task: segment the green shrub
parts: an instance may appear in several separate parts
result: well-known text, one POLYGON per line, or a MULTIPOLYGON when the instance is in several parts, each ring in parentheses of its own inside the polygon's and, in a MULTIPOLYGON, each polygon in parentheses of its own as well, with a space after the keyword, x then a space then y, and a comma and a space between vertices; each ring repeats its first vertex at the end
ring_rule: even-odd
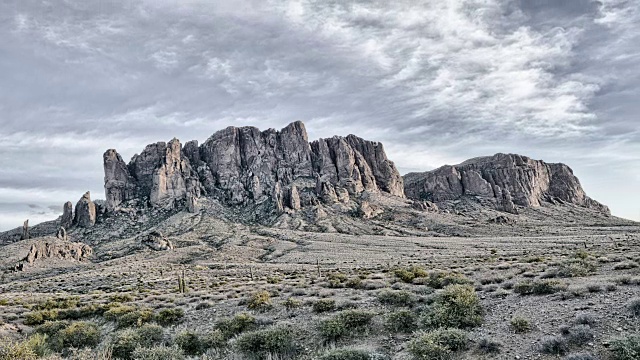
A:
POLYGON ((292 310, 301 307, 302 305, 301 301, 290 297, 291 298, 286 298, 288 299, 281 303, 287 310, 292 310))
POLYGON ((71 324, 60 332, 60 336, 62 340, 63 347, 68 348, 72 347, 74 348, 81 349, 87 347, 93 348, 100 343, 101 334, 99 329, 96 324, 88 322, 76 322, 71 324))
POLYGON ((531 324, 529 320, 525 318, 521 317, 513 317, 510 322, 511 328, 517 333, 525 333, 530 331, 531 329, 531 324))
POLYGON ((343 285, 347 282, 348 278, 347 275, 339 272, 336 272, 332 273, 327 276, 327 280, 330 288, 340 288, 345 286, 343 285))
POLYGON ((428 327, 447 327, 464 329, 476 327, 482 324, 483 318, 483 311, 478 297, 474 288, 470 285, 449 285, 438 295, 432 305, 426 312, 424 318, 424 325, 428 327))
POLYGON ((640 334, 636 334, 616 339, 611 342, 611 351, 613 356, 612 359, 615 360, 635 360, 640 359, 640 334))
POLYGON ((115 357, 127 360, 132 359, 133 353, 136 348, 149 348, 163 341, 163 332, 162 328, 156 325, 147 324, 136 329, 130 328, 119 331, 115 333, 111 344, 113 353, 115 357))
POLYGON ((429 273, 426 285, 436 289, 441 289, 447 286, 457 284, 463 285, 472 283, 472 281, 467 278, 462 274, 453 272, 438 271, 429 273))
POLYGON ((131 294, 127 293, 121 293, 110 296, 110 300, 112 302, 117 302, 121 303, 130 302, 134 300, 134 298, 131 294))
POLYGON ((407 310, 398 310, 400 311, 393 312, 387 315, 385 321, 385 326, 389 331, 397 333, 410 333, 416 330, 418 321, 417 316, 414 312, 407 310))
POLYGON ((403 290, 398 291, 387 289, 377 292, 376 297, 379 302, 386 305, 401 306, 411 306, 416 302, 415 296, 411 293, 407 291, 403 290))
POLYGON ((200 355, 205 352, 207 347, 206 342, 202 339, 200 335, 194 332, 190 331, 185 331, 177 335, 174 342, 185 354, 191 356, 195 356, 200 355))
POLYGON ((217 329, 204 336, 203 342, 205 343, 206 348, 212 348, 217 349, 224 348, 227 344, 227 339, 224 335, 220 330, 217 329))
POLYGON ((34 306, 33 310, 44 310, 63 309, 67 309, 77 307, 79 303, 79 297, 57 297, 55 298, 49 298, 41 302, 34 306))
POLYGON ((576 260, 570 260, 561 264, 558 268, 556 272, 558 277, 582 277, 587 276, 592 274, 597 271, 597 266, 594 262, 583 259, 578 259, 576 260))
POLYGON ((595 336, 594 335, 593 331, 590 326, 586 325, 578 324, 580 325, 575 325, 569 328, 566 336, 569 342, 573 344, 578 346, 583 345, 593 340, 595 336))
POLYGON ((184 310, 180 308, 168 308, 160 310, 154 317, 154 320, 159 324, 163 326, 168 326, 180 322, 184 316, 184 310))
POLYGON ((411 283, 414 279, 428 276, 427 272, 424 268, 416 266, 411 266, 413 267, 396 269, 394 272, 395 276, 404 282, 411 283))
POLYGON ((264 310, 268 309, 272 306, 270 293, 267 291, 260 291, 251 295, 248 301, 247 307, 250 309, 259 310, 264 310))
POLYGON ((542 280, 534 281, 528 280, 516 284, 514 288, 514 292, 521 295, 546 295, 555 293, 560 291, 566 288, 561 282, 554 280, 542 280))
POLYGON ((296 351, 296 346, 294 340, 293 332, 290 328, 282 326, 278 326, 267 329, 244 333, 237 338, 235 345, 239 352, 256 359, 267 359, 284 357, 293 355, 296 351))
POLYGON ((627 304, 627 308, 631 313, 633 315, 637 317, 640 317, 640 298, 632 298, 627 304))
POLYGON ((545 336, 540 340, 539 347, 540 351, 547 354, 558 355, 564 355, 569 349, 567 342, 567 340, 559 336, 545 336))
POLYGON ((370 360, 371 356, 368 352, 363 350, 349 349, 337 349, 328 352, 319 358, 322 360, 370 360))
POLYGON ((416 338, 409 343, 408 350, 414 359, 429 360, 444 360, 453 359, 453 355, 457 352, 467 349, 468 345, 468 337, 465 332, 457 329, 440 329, 425 333, 419 334, 416 338))
POLYGON ((336 308, 334 299, 322 299, 315 301, 312 306, 312 310, 317 313, 332 311, 336 308))
POLYGON ((139 360, 184 360, 185 357, 181 350, 177 347, 167 347, 162 345, 160 346, 156 346, 149 348, 137 348, 133 351, 132 358, 139 360))
POLYGON ((491 339, 485 338, 481 338, 478 342, 478 348, 480 352, 489 354, 493 354, 498 353, 501 351, 501 347, 504 346, 499 342, 491 339))
POLYGON ((136 326, 140 327, 140 326, 153 320, 154 316, 153 311, 147 308, 140 308, 127 305, 117 304, 117 305, 104 312, 104 319, 115 322, 119 328, 122 328, 136 326))
POLYGON ((0 341, 0 360, 34 360, 38 359, 38 355, 31 347, 26 341, 18 342, 11 342, 6 340, 4 341, 0 341))
POLYGON ((330 341, 338 340, 348 334, 353 334, 363 332, 367 330, 367 326, 370 324, 374 314, 370 312, 358 310, 346 310, 329 319, 324 320, 320 323, 319 330, 321 336, 330 341))
POLYGON ((36 311, 25 314, 24 324, 29 326, 38 325, 42 324, 47 321, 54 321, 58 320, 59 311, 56 308, 51 310, 44 310, 36 311))
POLYGON ((243 332, 252 330, 256 328, 256 319, 249 314, 245 313, 235 315, 233 318, 229 318, 221 320, 216 324, 216 328, 221 331, 225 339, 228 339, 234 336, 243 332))

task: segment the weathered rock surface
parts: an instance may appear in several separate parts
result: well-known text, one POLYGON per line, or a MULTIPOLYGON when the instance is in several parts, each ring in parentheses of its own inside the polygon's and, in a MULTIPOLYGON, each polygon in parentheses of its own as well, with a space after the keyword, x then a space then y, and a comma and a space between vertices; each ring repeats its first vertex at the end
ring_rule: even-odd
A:
POLYGON ((63 212, 60 226, 61 226, 66 229, 70 228, 72 226, 73 222, 74 215, 73 214, 73 207, 72 203, 69 201, 63 205, 63 212))
POLYGON ((90 192, 86 192, 81 198, 76 205, 75 212, 74 222, 77 226, 86 228, 91 227, 95 224, 96 220, 96 208, 95 204, 91 201, 90 192))
POLYGON ((364 140, 352 135, 318 140, 310 144, 303 122, 294 122, 280 131, 270 129, 263 132, 254 127, 229 127, 214 134, 199 147, 197 141, 189 141, 182 147, 176 138, 167 144, 162 142, 148 145, 140 155, 135 155, 129 164, 125 164, 115 150, 108 150, 104 155, 106 205, 107 211, 113 211, 124 202, 135 199, 147 201, 153 206, 163 206, 184 200, 188 211, 195 211, 194 205, 201 196, 213 197, 228 205, 247 205, 269 201, 276 213, 282 213, 287 208, 295 210, 318 201, 307 198, 310 192, 327 203, 349 202, 349 194, 355 195, 365 191, 382 191, 401 197, 405 196, 402 178, 392 162, 387 159, 382 144, 364 140))
POLYGON ((91 247, 82 243, 74 243, 58 241, 40 241, 32 245, 27 255, 23 261, 31 265, 40 260, 47 259, 71 259, 79 261, 83 261, 89 258, 94 253, 91 247))
POLYGON ((497 154, 490 157, 475 158, 455 166, 445 166, 429 172, 408 174, 404 177, 405 193, 411 199, 432 201, 438 203, 449 200, 456 200, 464 196, 473 196, 492 200, 496 209, 512 213, 517 213, 516 205, 527 207, 540 207, 543 203, 560 202, 569 203, 595 209, 609 214, 609 208, 587 197, 578 180, 569 167, 563 164, 548 164, 539 160, 534 160, 524 156, 511 154, 497 154))
POLYGON ((67 233, 65 228, 61 226, 58 230, 57 235, 56 233, 56 238, 60 240, 64 240, 64 241, 68 240, 68 238, 67 233))
POLYGON ((28 219, 24 221, 22 231, 21 240, 25 240, 30 238, 29 229, 29 221, 28 219))
POLYGON ((166 239, 162 233, 158 231, 152 231, 147 237, 142 240, 142 244, 156 251, 160 251, 173 250, 174 246, 170 240, 166 239))

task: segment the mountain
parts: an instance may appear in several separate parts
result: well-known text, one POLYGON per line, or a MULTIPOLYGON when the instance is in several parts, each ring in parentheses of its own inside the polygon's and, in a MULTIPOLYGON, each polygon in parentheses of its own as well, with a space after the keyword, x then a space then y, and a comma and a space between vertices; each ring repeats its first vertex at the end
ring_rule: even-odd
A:
POLYGON ((434 202, 441 205, 468 197, 474 198, 498 210, 518 214, 517 206, 528 207, 567 203, 594 209, 609 214, 609 208, 588 197, 582 188, 578 179, 567 165, 559 163, 555 164, 529 158, 525 156, 510 154, 497 154, 493 156, 474 158, 454 166, 447 165, 431 171, 420 173, 411 173, 404 176, 405 192, 409 198, 434 202))

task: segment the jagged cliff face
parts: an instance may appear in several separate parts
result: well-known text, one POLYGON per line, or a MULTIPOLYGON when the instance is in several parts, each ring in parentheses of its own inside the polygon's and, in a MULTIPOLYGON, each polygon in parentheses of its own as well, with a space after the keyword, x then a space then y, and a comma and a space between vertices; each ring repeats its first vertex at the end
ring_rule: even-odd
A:
POLYGON ((429 172, 407 174, 404 178, 405 194, 411 199, 433 201, 437 203, 449 200, 457 200, 464 196, 474 196, 491 200, 497 209, 517 214, 516 205, 527 207, 537 207, 546 202, 551 203, 564 202, 596 209, 609 213, 609 208, 587 197, 578 180, 568 166, 563 164, 550 164, 523 156, 511 154, 497 154, 491 157, 476 158, 455 166, 445 166, 429 172))
POLYGON ((154 206, 163 206, 185 200, 189 210, 194 210, 198 198, 204 196, 214 197, 230 205, 246 205, 270 201, 276 210, 281 211, 286 207, 295 210, 318 201, 331 202, 343 201, 364 191, 382 191, 400 197, 404 196, 403 180, 392 162, 387 159, 382 144, 364 140, 352 135, 309 142, 304 124, 296 121, 280 131, 270 129, 263 132, 254 127, 230 127, 216 133, 201 145, 194 141, 187 142, 183 147, 176 138, 167 144, 161 142, 147 146, 141 154, 133 157, 130 163, 126 164, 115 150, 108 150, 104 155, 106 205, 107 211, 113 211, 123 203, 135 199, 147 201, 154 206))

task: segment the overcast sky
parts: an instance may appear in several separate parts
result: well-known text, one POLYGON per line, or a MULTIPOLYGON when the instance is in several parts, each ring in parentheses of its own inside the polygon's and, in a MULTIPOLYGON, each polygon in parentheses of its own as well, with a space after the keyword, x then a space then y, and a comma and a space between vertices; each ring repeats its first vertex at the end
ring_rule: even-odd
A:
POLYGON ((518 153, 549 162, 564 162, 571 166, 590 196, 610 206, 615 215, 640 220, 640 0, 524 0, 370 1, 112 0, 0 1, 0 229, 16 228, 26 217, 35 222, 58 217, 64 201, 76 201, 89 189, 94 198, 104 198, 102 152, 115 147, 127 160, 149 143, 178 137, 183 143, 192 139, 203 141, 214 132, 230 125, 280 128, 293 121, 303 120, 312 139, 352 133, 382 143, 403 174, 458 163, 468 158, 500 152, 518 153))

